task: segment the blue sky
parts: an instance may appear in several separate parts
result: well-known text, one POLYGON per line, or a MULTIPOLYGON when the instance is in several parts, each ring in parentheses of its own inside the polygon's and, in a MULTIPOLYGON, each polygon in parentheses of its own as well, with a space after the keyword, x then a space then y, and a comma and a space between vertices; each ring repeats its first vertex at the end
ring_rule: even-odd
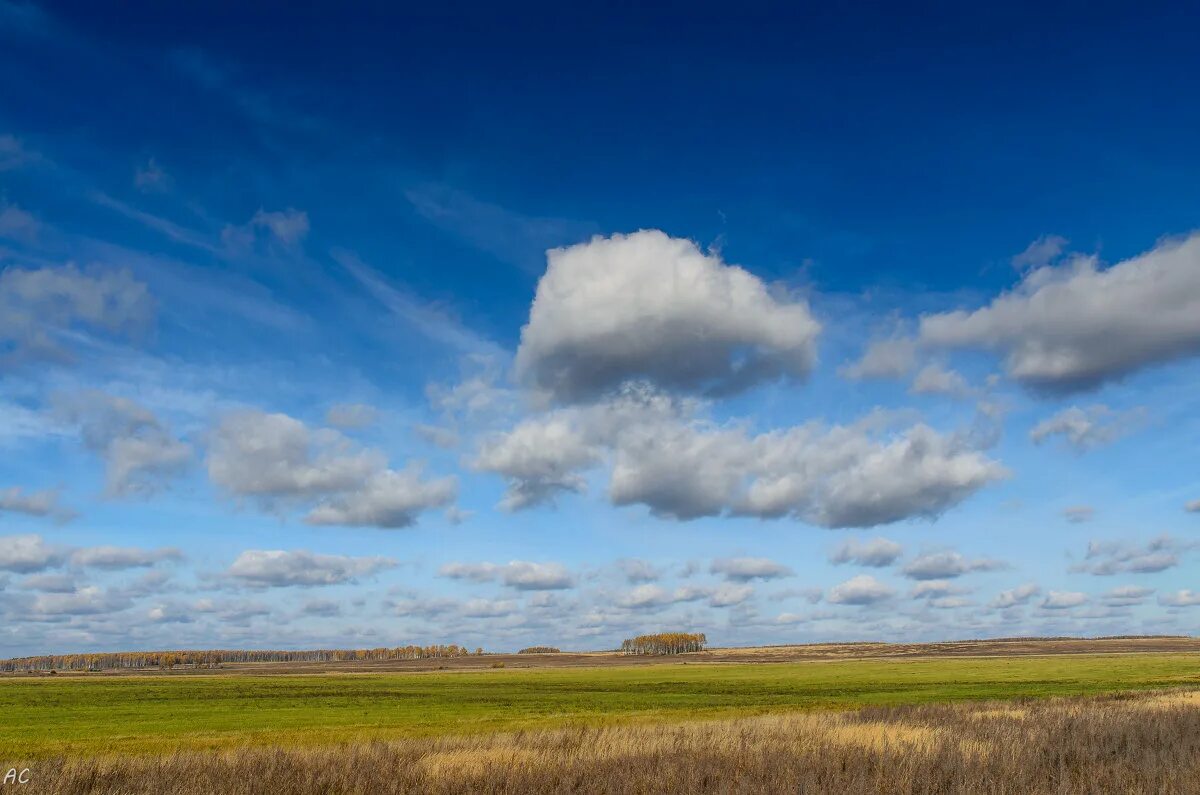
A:
POLYGON ((157 3, 101 9, 0 0, 0 614, 0 655, 122 648, 376 646, 450 641, 504 651, 531 644, 603 649, 638 631, 697 629, 719 644, 1051 634, 1193 633, 1199 602, 1200 482, 1194 453, 1200 433, 1200 166, 1194 17, 1166 7, 1133 11, 1103 4, 907 11, 747 9, 740 17, 698 8, 579 15, 559 7, 360 12, 275 7, 180 11, 157 3))

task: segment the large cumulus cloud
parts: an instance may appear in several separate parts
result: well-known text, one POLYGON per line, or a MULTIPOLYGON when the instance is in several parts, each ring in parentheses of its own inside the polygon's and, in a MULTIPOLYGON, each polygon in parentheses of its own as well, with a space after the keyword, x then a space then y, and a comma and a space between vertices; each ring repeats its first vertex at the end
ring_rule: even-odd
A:
POLYGON ((518 378, 525 386, 545 391, 562 402, 596 397, 629 380, 643 380, 665 389, 727 394, 779 377, 804 378, 816 360, 815 340, 821 328, 804 300, 773 295, 759 278, 739 267, 725 264, 718 254, 702 252, 693 241, 674 238, 654 229, 593 240, 548 252, 548 269, 538 285, 528 324, 524 327, 515 363, 518 378))
POLYGON ((920 322, 920 342, 935 347, 992 349, 1003 355, 1008 374, 1023 384, 1041 391, 1071 392, 1089 389, 1132 373, 1149 365, 1200 354, 1200 232, 1185 238, 1164 242, 1147 252, 1104 269, 1094 257, 1077 257, 1062 265, 1041 267, 1028 273, 1015 289, 999 296, 988 305, 974 311, 957 311, 924 316, 920 322))

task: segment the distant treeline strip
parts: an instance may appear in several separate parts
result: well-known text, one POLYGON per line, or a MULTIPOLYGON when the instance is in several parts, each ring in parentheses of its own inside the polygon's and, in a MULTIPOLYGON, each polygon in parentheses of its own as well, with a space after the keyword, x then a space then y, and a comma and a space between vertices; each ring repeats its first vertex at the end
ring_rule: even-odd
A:
POLYGON ((638 636, 634 638, 624 640, 620 649, 622 653, 629 655, 666 655, 702 651, 707 643, 705 633, 658 633, 638 636))
MULTIPOLYGON (((118 669, 172 668, 178 666, 215 667, 223 663, 270 662, 327 662, 401 660, 462 657, 472 654, 467 648, 455 644, 422 646, 413 645, 390 648, 359 649, 283 650, 193 650, 50 655, 16 658, 0 661, 0 671, 92 671, 118 669)), ((482 655, 484 650, 477 648, 473 654, 482 655)))
POLYGON ((562 652, 559 648, 547 646, 533 646, 520 649, 517 654, 558 654, 562 652))

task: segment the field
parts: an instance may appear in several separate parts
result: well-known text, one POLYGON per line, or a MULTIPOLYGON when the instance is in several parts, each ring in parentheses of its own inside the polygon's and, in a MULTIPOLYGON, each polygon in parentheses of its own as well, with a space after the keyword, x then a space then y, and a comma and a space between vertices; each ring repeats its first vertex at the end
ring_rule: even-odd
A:
MULTIPOLYGON (((232 666, 217 672, 179 671, 150 674, 20 675, 0 676, 0 767, 28 766, 42 782, 23 791, 224 791, 197 783, 205 776, 252 775, 247 766, 270 767, 276 775, 308 784, 268 791, 379 791, 381 780, 353 779, 387 769, 387 788, 399 791, 535 791, 540 788, 605 791, 586 784, 602 772, 616 789, 638 789, 618 777, 653 759, 677 776, 681 790, 723 790, 720 767, 738 747, 744 756, 724 774, 746 775, 745 790, 832 774, 818 750, 835 746, 861 766, 854 781, 838 779, 836 791, 873 791, 884 762, 902 766, 936 758, 950 776, 1022 763, 1044 765, 1068 747, 1043 749, 1043 756, 1016 738, 1069 730, 1078 760, 1109 742, 1114 775, 1134 775, 1121 764, 1155 765, 1158 778, 1200 773, 1184 752, 1200 743, 1200 703, 1188 688, 1200 688, 1200 658, 1193 640, 1022 642, 976 649, 867 645, 718 651, 669 659, 582 655, 471 658, 441 670, 377 671, 356 666, 232 666), (1095 749, 1077 747, 1079 738, 1097 732, 1095 749), (581 775, 574 786, 545 776, 581 775), (193 779, 191 789, 179 790, 178 782, 193 779), (700 769, 717 778, 695 779, 700 769)), ((1117 791, 1187 791, 1140 784, 1117 791)))

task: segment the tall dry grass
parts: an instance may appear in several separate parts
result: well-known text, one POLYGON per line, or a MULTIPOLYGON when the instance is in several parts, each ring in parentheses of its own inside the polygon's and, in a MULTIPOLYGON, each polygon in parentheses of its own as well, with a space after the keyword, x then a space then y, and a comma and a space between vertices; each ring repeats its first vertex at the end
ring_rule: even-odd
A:
POLYGON ((919 793, 1200 793, 1200 691, 1129 696, 873 708, 843 713, 800 713, 703 722, 585 728, 374 743, 314 749, 262 749, 109 759, 61 759, 34 766, 33 781, 22 792, 85 793, 464 793, 658 793, 662 792, 919 793))

